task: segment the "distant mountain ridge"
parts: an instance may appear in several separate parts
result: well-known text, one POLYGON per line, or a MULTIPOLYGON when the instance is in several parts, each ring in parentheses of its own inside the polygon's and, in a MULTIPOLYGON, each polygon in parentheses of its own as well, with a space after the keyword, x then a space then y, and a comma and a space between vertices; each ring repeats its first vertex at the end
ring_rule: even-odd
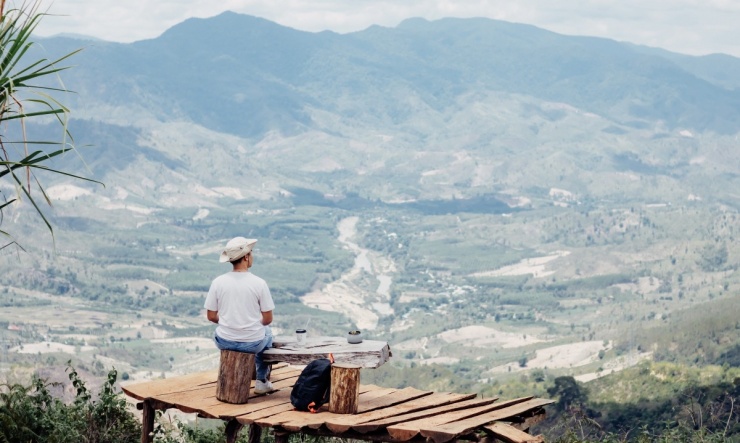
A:
MULTIPOLYGON (((677 55, 664 51, 646 51, 632 45, 599 38, 564 36, 531 26, 484 19, 405 20, 396 28, 371 27, 363 31, 342 35, 330 32, 314 33, 299 31, 261 19, 229 12, 207 19, 190 19, 171 28, 157 38, 125 45, 105 43, 87 48, 75 73, 88 82, 102 82, 101 73, 107 82, 125 89, 136 77, 148 80, 137 84, 144 96, 172 101, 172 113, 182 114, 207 127, 244 136, 255 136, 275 127, 285 130, 311 124, 303 111, 305 104, 332 109, 337 104, 330 101, 337 87, 359 96, 392 81, 418 93, 433 107, 450 105, 449 97, 480 88, 532 96, 545 100, 563 102, 634 127, 662 120, 669 127, 679 127, 700 131, 735 133, 740 112, 740 92, 722 86, 732 85, 729 72, 721 78, 718 70, 701 78, 694 73, 711 71, 708 59, 677 55), (693 73, 685 69, 688 60, 700 61, 693 73)), ((731 67, 736 74, 740 69, 740 61, 723 55, 721 67, 731 67)))
MULTIPOLYGON (((183 171, 207 186, 221 185, 198 160, 206 148, 211 170, 229 169, 235 162, 270 183, 272 194, 285 187, 307 187, 328 193, 365 192, 367 197, 394 200, 465 197, 512 189, 538 195, 557 185, 582 194, 624 192, 644 199, 645 189, 632 183, 624 171, 662 175, 681 184, 654 191, 652 198, 675 198, 692 193, 694 186, 728 188, 707 178, 718 173, 734 181, 736 155, 719 143, 697 140, 734 135, 740 130, 740 60, 729 56, 694 57, 598 38, 565 36, 531 26, 486 19, 408 19, 393 29, 376 26, 350 34, 299 32, 264 19, 228 12, 208 19, 188 19, 155 38, 129 44, 94 42, 73 59, 76 67, 65 76, 65 85, 78 93, 72 99, 73 117, 106 125, 138 128, 127 142, 139 150, 139 162, 165 158, 173 176, 159 175, 160 180, 178 180, 183 171), (388 185, 380 188, 371 185, 379 181, 388 185)), ((60 54, 79 47, 81 41, 62 37, 42 40, 48 54, 60 54)), ((105 140, 114 130, 77 133, 78 140, 98 146, 121 144, 105 140)), ((104 152, 97 165, 116 165, 116 171, 135 161, 130 149, 123 160, 114 151, 104 152)), ((219 176, 220 181, 235 179, 231 173, 219 176)))

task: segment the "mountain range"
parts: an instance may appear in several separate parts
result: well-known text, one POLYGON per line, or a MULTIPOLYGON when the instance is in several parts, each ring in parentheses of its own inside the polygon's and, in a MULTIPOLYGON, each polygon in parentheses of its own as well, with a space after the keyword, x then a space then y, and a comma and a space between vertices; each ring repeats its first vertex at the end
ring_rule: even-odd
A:
MULTIPOLYGON (((250 192, 257 198, 279 195, 287 187, 309 188, 327 194, 358 193, 367 198, 396 201, 436 198, 467 198, 478 195, 508 193, 531 200, 556 185, 587 199, 613 195, 671 201, 694 194, 738 201, 715 176, 736 185, 740 158, 733 147, 740 123, 740 60, 726 55, 695 57, 598 38, 565 36, 531 26, 486 19, 408 19, 395 28, 374 27, 348 34, 302 32, 254 17, 228 12, 208 19, 188 19, 154 39, 125 44, 60 37, 42 39, 40 47, 49 58, 84 47, 73 59, 74 67, 63 74, 65 86, 76 93, 63 98, 71 107, 74 120, 70 125, 78 145, 94 147, 81 150, 95 177, 110 182, 108 174, 138 165, 125 173, 133 177, 149 163, 165 166, 158 178, 175 184, 187 177, 211 189, 244 174, 259 182, 261 191, 250 192), (666 179, 668 186, 651 192, 636 177, 644 175, 666 179)), ((160 186, 132 191, 143 198, 154 197, 160 186)))

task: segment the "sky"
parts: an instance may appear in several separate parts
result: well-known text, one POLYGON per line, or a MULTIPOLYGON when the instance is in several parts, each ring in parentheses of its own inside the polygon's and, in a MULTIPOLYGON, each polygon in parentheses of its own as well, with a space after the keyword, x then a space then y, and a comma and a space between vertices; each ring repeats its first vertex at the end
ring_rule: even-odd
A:
POLYGON ((313 32, 328 30, 344 33, 362 30, 372 25, 394 27, 407 18, 420 17, 432 20, 448 17, 485 17, 512 22, 529 24, 563 34, 596 36, 666 49, 685 54, 697 55, 724 53, 740 57, 740 0, 124 0, 40 0, 50 15, 43 19, 36 33, 43 36, 65 33, 83 34, 110 41, 129 42, 157 37, 167 29, 191 17, 211 17, 227 10, 264 18, 288 27, 313 32))

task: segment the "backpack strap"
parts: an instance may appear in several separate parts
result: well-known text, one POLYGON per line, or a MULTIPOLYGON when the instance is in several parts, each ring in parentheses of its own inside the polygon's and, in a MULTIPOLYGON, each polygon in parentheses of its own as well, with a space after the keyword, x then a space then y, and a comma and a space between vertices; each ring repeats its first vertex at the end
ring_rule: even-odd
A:
MULTIPOLYGON (((325 391, 318 405, 316 405, 312 402, 317 412, 322 405, 323 405, 329 402, 330 398, 331 386, 331 381, 329 381, 325 391)), ((327 357, 329 361, 330 365, 328 369, 330 375, 331 373, 331 366, 335 361, 333 354, 329 353, 327 357)), ((311 408, 309 404, 309 411, 311 408)), ((331 380, 330 376, 328 380, 331 380)), ((312 412, 316 412, 313 409, 312 412)))

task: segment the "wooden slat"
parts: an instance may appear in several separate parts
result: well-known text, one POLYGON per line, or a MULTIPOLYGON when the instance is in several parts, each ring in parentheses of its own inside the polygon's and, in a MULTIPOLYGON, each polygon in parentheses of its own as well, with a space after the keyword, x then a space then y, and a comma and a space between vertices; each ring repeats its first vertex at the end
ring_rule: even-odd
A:
MULTIPOLYGON (((270 414, 265 411, 276 406, 290 405, 289 395, 284 394, 279 397, 278 393, 268 396, 257 397, 243 405, 238 405, 222 404, 204 408, 204 411, 216 417, 226 421, 239 418, 251 414, 270 414), (273 400, 272 397, 278 397, 273 400)), ((241 424, 250 424, 253 422, 246 420, 242 420, 241 424)))
POLYGON ((279 379, 275 379, 271 380, 272 385, 275 390, 286 390, 290 391, 294 385, 297 379, 297 375, 292 376, 279 379))
MULTIPOLYGON (((255 395, 253 391, 250 395, 249 404, 261 405, 265 400, 273 397, 280 398, 286 397, 288 402, 291 391, 297 377, 292 377, 273 382, 273 386, 276 390, 269 394, 265 395, 255 395)), ((204 407, 205 411, 218 417, 224 420, 227 420, 258 410, 251 407, 243 408, 239 408, 238 405, 233 405, 216 401, 218 402, 209 404, 204 407)))
POLYGON ((545 439, 541 436, 533 436, 510 425, 500 422, 496 422, 489 425, 484 426, 484 428, 492 433, 494 437, 508 443, 543 443, 545 439))
MULTIPOLYGON (((215 383, 197 384, 189 387, 179 386, 173 391, 173 386, 168 385, 165 390, 174 392, 159 393, 155 390, 156 395, 149 397, 163 402, 172 404, 183 405, 189 409, 198 409, 191 404, 199 399, 203 399, 202 406, 229 405, 217 400, 214 395, 212 396, 207 395, 201 396, 200 392, 204 391, 208 393, 217 385, 215 383)), ((284 372, 275 376, 282 379, 273 384, 278 389, 283 389, 290 388, 294 383, 296 379, 295 371, 291 372, 284 372)), ((255 398, 255 394, 251 393, 249 398, 255 398)), ((254 387, 254 380, 249 386, 254 387)), ((166 388, 158 389, 160 391, 166 388)))
MULTIPOLYGON (((313 414, 308 412, 289 410, 269 417, 265 417, 255 422, 263 427, 270 423, 270 426, 284 426, 288 425, 291 429, 299 429, 303 427, 310 427, 317 428, 324 424, 325 419, 334 414, 329 413, 327 409, 327 405, 323 405, 320 409, 319 413, 313 414)), ((397 391, 396 389, 386 388, 381 388, 373 385, 369 385, 370 389, 367 388, 361 389, 360 400, 360 404, 370 401, 374 401, 378 398, 384 397, 397 391)))
POLYGON ((423 397, 391 407, 378 410, 363 414, 354 419, 341 418, 337 420, 327 421, 327 427, 334 432, 338 433, 345 432, 350 429, 362 433, 373 432, 379 428, 405 421, 420 418, 438 413, 451 412, 463 408, 479 406, 492 403, 495 399, 484 399, 473 400, 477 394, 437 393, 423 397))
POLYGON ((204 409, 205 405, 211 404, 216 402, 220 403, 216 398, 216 387, 214 383, 211 386, 182 392, 158 395, 154 400, 167 404, 169 407, 176 408, 186 413, 200 413, 207 418, 217 418, 218 416, 207 413, 204 409))
MULTIPOLYGON (((240 415, 235 417, 241 424, 252 424, 256 420, 263 419, 285 412, 295 410, 290 401, 290 391, 278 391, 277 393, 265 397, 268 399, 264 404, 264 408, 240 415)), ((374 385, 360 385, 360 398, 362 399, 364 395, 372 395, 373 392, 384 389, 374 385)), ((309 416, 317 417, 318 414, 303 413, 309 416)))
POLYGON ((237 416, 235 420, 245 424, 255 424, 259 421, 267 420, 271 417, 284 413, 284 412, 295 411, 295 409, 292 405, 289 400, 266 409, 243 415, 237 416))
MULTIPOLYGON (((303 417, 311 413, 303 411, 299 411, 292 409, 275 415, 255 420, 254 423, 260 426, 265 427, 273 427, 280 426, 284 423, 299 420, 303 417)), ((320 414, 325 414, 329 412, 320 412, 320 414)))
POLYGON ((310 429, 317 429, 324 425, 327 419, 331 419, 333 417, 339 417, 348 415, 329 412, 328 410, 320 410, 320 412, 314 414, 306 412, 303 412, 299 415, 294 415, 292 419, 281 424, 282 428, 289 432, 299 432, 303 429, 309 428, 310 429))
POLYGON ((408 387, 384 396, 380 396, 372 400, 361 402, 358 409, 358 413, 366 413, 378 409, 384 408, 425 396, 431 395, 432 391, 423 391, 412 387, 408 387))
POLYGON ((334 432, 340 433, 345 432, 351 428, 355 430, 362 429, 362 433, 373 431, 379 427, 376 425, 370 425, 366 428, 362 428, 363 424, 376 422, 417 411, 466 400, 473 398, 476 394, 452 394, 445 392, 440 392, 413 399, 399 404, 358 414, 351 416, 340 416, 326 421, 326 426, 334 432))
POLYGON ((397 389, 393 388, 385 388, 377 386, 370 390, 361 393, 362 397, 361 402, 369 402, 373 401, 378 398, 389 395, 397 391, 397 389))
POLYGON ((528 429, 537 424, 541 422, 546 418, 546 414, 544 409, 540 408, 535 409, 527 412, 526 416, 523 421, 510 422, 506 423, 520 430, 527 432, 528 429))
POLYGON ((260 407, 234 417, 242 424, 253 424, 256 420, 261 419, 294 409, 290 401, 290 392, 286 391, 281 391, 269 396, 264 396, 264 401, 260 403, 260 407))
POLYGON ((532 399, 527 401, 518 403, 507 407, 480 414, 466 419, 430 426, 424 426, 420 431, 421 435, 437 443, 443 443, 466 434, 479 427, 497 420, 503 420, 512 417, 553 402, 552 400, 538 399, 532 399))
POLYGON ((365 399, 370 398, 370 397, 366 397, 371 395, 372 395, 371 392, 379 391, 383 391, 388 389, 390 388, 385 388, 372 384, 368 384, 370 385, 361 385, 360 388, 360 394, 364 394, 366 395, 365 399))
MULTIPOLYGON (((159 379, 135 383, 129 383, 121 386, 122 391, 130 396, 139 400, 143 400, 147 398, 154 398, 160 395, 180 392, 184 392, 217 383, 218 373, 218 369, 214 370, 204 371, 175 377, 167 379, 159 379)), ((274 364, 271 377, 279 379, 290 374, 299 374, 300 370, 289 367, 286 363, 274 364)))
POLYGON ((284 380, 291 379, 295 380, 301 374, 301 369, 289 366, 285 366, 278 369, 273 369, 270 375, 270 379, 273 384, 280 381, 284 380))
POLYGON ((270 407, 276 403, 289 403, 290 389, 283 389, 274 392, 268 395, 251 396, 248 403, 243 405, 236 405, 219 402, 203 406, 204 411, 223 420, 229 420, 270 407))
POLYGON ((284 374, 289 373, 297 372, 301 372, 302 368, 297 368, 286 363, 277 363, 273 364, 270 372, 271 376, 284 374))
POLYGON ((130 396, 139 400, 142 400, 163 394, 186 391, 197 387, 216 383, 218 374, 218 370, 210 370, 167 379, 160 379, 137 383, 126 384, 121 386, 122 391, 130 396))
MULTIPOLYGON (((235 405, 221 402, 216 398, 215 391, 216 383, 211 383, 204 385, 196 384, 187 388, 181 384, 163 383, 167 380, 157 380, 155 386, 155 392, 165 390, 174 392, 160 393, 150 398, 159 402, 187 413, 199 413, 206 418, 218 418, 229 413, 238 415, 244 413, 244 409, 251 407, 244 405, 235 405)), ((298 371, 291 369, 287 370, 276 371, 274 378, 281 379, 274 384, 277 389, 288 389, 294 384, 298 371)), ((251 394, 250 399, 262 397, 251 394)), ((226 419, 233 418, 226 415, 226 419)))
MULTIPOLYGON (((277 391, 269 395, 261 395, 255 396, 251 393, 249 402, 244 404, 232 404, 219 401, 216 397, 214 386, 206 388, 178 393, 169 394, 157 397, 158 400, 184 412, 191 413, 196 412, 208 418, 219 418, 225 420, 229 420, 235 417, 256 411, 268 407, 263 404, 271 397, 282 398, 277 394, 282 394, 283 399, 282 402, 289 403, 290 390, 277 391)), ((279 387, 279 381, 276 387, 279 387)))
MULTIPOLYGON (((407 401, 433 394, 428 391, 421 391, 414 388, 405 388, 374 399, 370 401, 366 401, 361 394, 360 399, 360 405, 362 409, 363 405, 367 411, 377 410, 407 401)), ((329 420, 343 417, 347 420, 356 419, 355 424, 362 420, 361 414, 343 414, 321 413, 319 414, 305 414, 298 419, 282 423, 281 426, 288 431, 293 432, 298 432, 304 428, 317 429, 323 425, 329 420)))
POLYGON ((517 399, 511 400, 499 403, 492 403, 485 405, 443 414, 436 415, 407 422, 403 422, 387 427, 388 432, 394 440, 404 441, 412 439, 424 429, 428 429, 451 422, 462 420, 472 417, 494 410, 503 408, 530 400, 533 397, 524 397, 517 399))

